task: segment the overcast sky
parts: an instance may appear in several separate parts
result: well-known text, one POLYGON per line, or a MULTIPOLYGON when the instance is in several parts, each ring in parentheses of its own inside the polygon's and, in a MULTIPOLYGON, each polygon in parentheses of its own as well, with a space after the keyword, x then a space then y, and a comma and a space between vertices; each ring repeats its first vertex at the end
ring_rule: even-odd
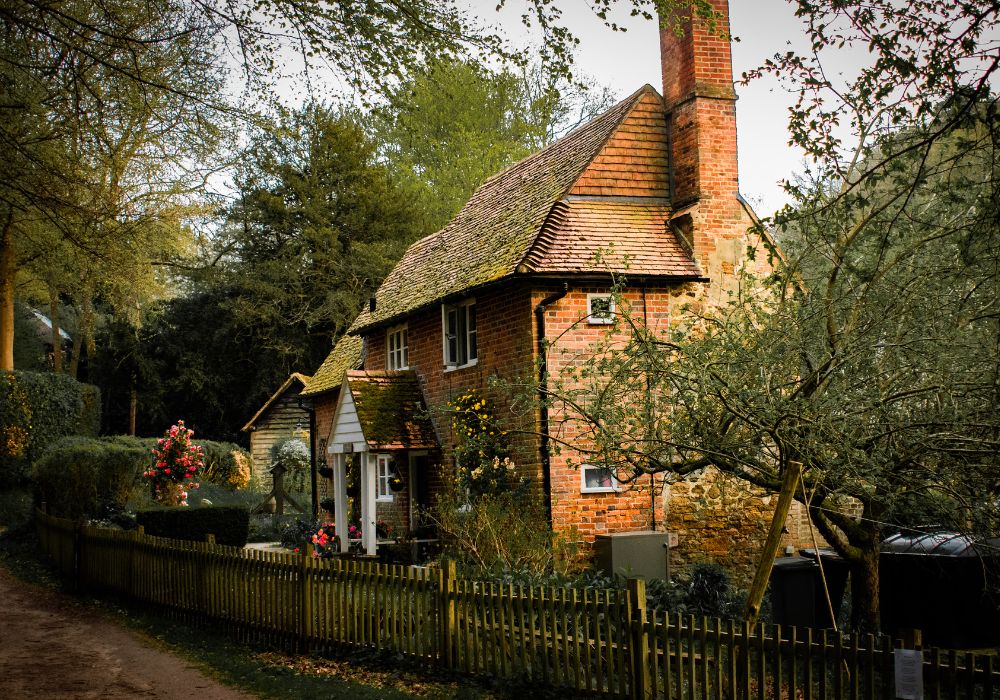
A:
MULTIPOLYGON (((793 99, 773 80, 760 80, 745 86, 737 86, 738 101, 737 106, 740 190, 761 215, 769 215, 788 200, 778 183, 802 168, 802 154, 788 145, 787 110, 793 99)), ((647 82, 661 91, 658 32, 654 22, 629 19, 625 11, 614 18, 630 27, 626 33, 613 32, 594 16, 585 0, 565 0, 562 5, 566 22, 581 41, 576 57, 577 70, 614 89, 618 97, 626 97, 647 82)), ((786 0, 730 0, 731 32, 739 41, 733 45, 734 74, 737 80, 742 72, 759 65, 770 55, 788 50, 788 41, 798 48, 806 46, 802 27, 786 0)), ((514 2, 500 18, 501 25, 510 32, 524 32, 519 19, 520 4, 514 2)), ((490 22, 495 21, 495 0, 469 0, 480 16, 490 22)))

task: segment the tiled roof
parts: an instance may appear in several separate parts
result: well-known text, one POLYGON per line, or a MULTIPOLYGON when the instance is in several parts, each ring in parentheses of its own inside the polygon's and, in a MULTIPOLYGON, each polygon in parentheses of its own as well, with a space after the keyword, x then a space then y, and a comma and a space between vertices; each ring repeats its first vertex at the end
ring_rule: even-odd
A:
POLYGON ((362 339, 358 336, 344 335, 339 340, 317 371, 305 384, 305 389, 301 392, 301 396, 314 396, 331 390, 340 389, 346 370, 355 369, 361 365, 362 339))
POLYGON ((666 202, 659 203, 593 198, 569 198, 556 204, 523 263, 527 271, 581 273, 598 270, 628 274, 657 274, 684 277, 699 277, 701 273, 690 254, 668 225, 670 210, 666 202))
MULTIPOLYGON (((246 425, 241 428, 241 432, 249 431, 254 425, 278 399, 282 397, 290 387, 297 383, 302 386, 306 385, 310 378, 306 375, 299 373, 292 373, 286 380, 263 405, 247 423, 246 425)), ((300 395, 304 393, 300 391, 300 395)))
POLYGON ((455 218, 440 231, 412 244, 376 293, 376 310, 362 312, 349 331, 355 333, 365 328, 385 323, 442 299, 512 275, 528 252, 554 204, 562 199, 640 101, 651 96, 660 101, 660 97, 652 87, 647 85, 605 113, 556 142, 540 150, 486 181, 476 192, 455 218))
POLYGON ((424 404, 416 373, 412 371, 375 371, 353 370, 346 373, 346 380, 353 397, 359 421, 370 449, 407 449, 434 448, 438 445, 428 412, 424 404))

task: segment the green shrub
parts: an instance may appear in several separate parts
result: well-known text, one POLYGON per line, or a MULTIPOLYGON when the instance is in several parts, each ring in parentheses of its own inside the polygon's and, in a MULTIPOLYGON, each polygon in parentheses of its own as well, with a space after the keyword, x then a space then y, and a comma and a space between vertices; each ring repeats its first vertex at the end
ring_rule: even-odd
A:
POLYGON ((205 506, 201 507, 187 507, 155 508, 138 511, 136 515, 137 524, 144 527, 146 534, 155 536, 192 541, 205 541, 207 534, 214 534, 218 544, 240 547, 246 545, 249 529, 249 511, 245 508, 237 506, 205 506))
POLYGON ((36 489, 41 499, 46 502, 51 513, 67 518, 104 517, 108 511, 121 511, 141 484, 141 473, 149 461, 149 450, 140 439, 125 441, 114 438, 91 438, 74 436, 57 440, 34 465, 33 474, 36 489))

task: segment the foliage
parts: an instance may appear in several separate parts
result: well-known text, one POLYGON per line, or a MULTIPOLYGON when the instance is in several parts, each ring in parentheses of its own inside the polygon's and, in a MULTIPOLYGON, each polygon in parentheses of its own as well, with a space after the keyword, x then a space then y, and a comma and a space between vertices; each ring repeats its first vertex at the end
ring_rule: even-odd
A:
POLYGON ((126 441, 119 438, 91 438, 72 436, 57 440, 34 465, 32 477, 40 500, 45 502, 52 514, 68 518, 101 517, 110 511, 123 509, 134 496, 141 483, 140 479, 142 471, 149 462, 149 448, 139 440, 126 441))
POLYGON ((22 457, 27 449, 30 437, 32 413, 27 394, 18 381, 17 376, 14 372, 0 371, 0 459, 8 460, 22 457))
POLYGON ((204 452, 202 447, 191 443, 194 431, 185 427, 183 419, 170 427, 152 450, 153 462, 144 475, 152 485, 158 501, 165 505, 187 505, 187 490, 196 489, 200 485, 193 480, 197 477, 198 470, 204 467, 204 452))
POLYGON ((520 496, 525 494, 528 486, 528 480, 517 476, 514 464, 509 455, 510 450, 508 435, 502 428, 483 397, 475 390, 470 390, 447 403, 450 410, 452 433, 455 439, 454 454, 458 487, 474 500, 482 496, 508 492, 512 489, 520 496))
POLYGON ((232 489, 244 489, 248 487, 253 473, 253 464, 251 455, 244 449, 235 444, 231 443, 212 441, 202 441, 201 446, 204 465, 202 473, 203 480, 232 489))
POLYGON ((249 530, 249 510, 240 506, 202 506, 186 508, 158 508, 141 510, 136 513, 137 524, 143 526, 147 535, 192 541, 205 541, 208 534, 214 534, 217 544, 242 547, 246 544, 249 530))
POLYGON ((82 384, 66 376, 43 372, 0 372, 0 381, 11 390, 0 393, 0 426, 6 434, 7 426, 14 426, 10 434, 15 440, 21 456, 0 455, 0 482, 17 483, 27 477, 31 464, 38 459, 49 446, 64 435, 95 435, 99 416, 99 390, 91 385, 82 384))
MULTIPOLYGON (((64 295, 79 303, 83 320, 77 336, 92 347, 93 314, 89 312, 97 295, 120 311, 134 316, 134 308, 160 285, 154 264, 172 261, 190 241, 190 232, 181 221, 197 211, 199 186, 210 171, 225 130, 224 113, 205 120, 203 109, 221 93, 222 68, 215 58, 212 36, 178 3, 125 1, 113 6, 68 0, 52 7, 17 1, 5 8, 4 40, 0 45, 0 74, 8 106, 3 124, 0 183, 0 319, 0 366, 12 369, 12 329, 8 326, 16 276, 25 298, 46 303, 55 311, 64 295)), ((54 370, 61 371, 60 343, 53 343, 54 370)), ((53 336, 58 337, 59 318, 53 313, 53 336)))
POLYGON ((578 568, 580 562, 570 533, 558 534, 551 532, 542 500, 533 494, 518 494, 508 490, 482 494, 468 505, 464 492, 454 487, 439 496, 428 515, 445 544, 445 554, 456 559, 464 569, 482 574, 499 575, 512 572, 548 573, 565 574, 578 568))

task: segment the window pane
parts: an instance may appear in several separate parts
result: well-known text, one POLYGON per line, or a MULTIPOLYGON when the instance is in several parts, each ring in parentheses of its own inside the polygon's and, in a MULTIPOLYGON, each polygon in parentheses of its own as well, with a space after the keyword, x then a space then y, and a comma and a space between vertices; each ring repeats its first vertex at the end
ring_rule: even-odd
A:
POLYGON ((610 468, 605 468, 590 466, 585 466, 585 487, 589 489, 609 488, 613 488, 614 484, 612 474, 610 468))
POLYGON ((611 320, 613 316, 612 309, 612 299, 610 296, 590 297, 590 309, 589 314, 592 321, 604 321, 611 320))
POLYGON ((467 307, 468 315, 468 362, 478 358, 477 349, 477 317, 475 304, 471 304, 467 307))

